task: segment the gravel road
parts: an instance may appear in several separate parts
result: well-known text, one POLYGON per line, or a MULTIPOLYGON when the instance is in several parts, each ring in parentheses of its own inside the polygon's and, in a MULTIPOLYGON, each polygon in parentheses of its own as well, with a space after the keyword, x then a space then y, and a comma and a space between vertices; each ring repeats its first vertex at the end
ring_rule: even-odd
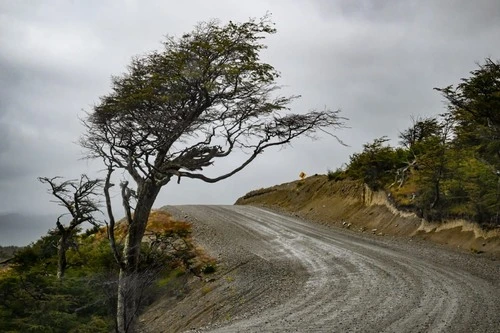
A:
POLYGON ((217 291, 225 299, 220 301, 220 309, 233 314, 222 320, 220 315, 210 326, 194 330, 198 332, 500 332, 500 262, 492 258, 450 250, 430 243, 363 234, 319 225, 259 208, 247 206, 170 206, 167 210, 192 222, 196 239, 213 255, 221 261, 222 275, 231 276, 231 287, 217 291))

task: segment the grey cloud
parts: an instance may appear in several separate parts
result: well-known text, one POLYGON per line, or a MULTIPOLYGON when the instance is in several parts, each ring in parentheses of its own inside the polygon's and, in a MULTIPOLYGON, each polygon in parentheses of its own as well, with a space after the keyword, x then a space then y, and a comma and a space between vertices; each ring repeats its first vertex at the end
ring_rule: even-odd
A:
POLYGON ((446 0, 438 1, 428 0, 410 1, 388 0, 362 0, 358 1, 342 0, 337 1, 321 0, 313 0, 323 18, 342 17, 360 22, 367 22, 383 24, 391 24, 396 23, 400 25, 413 26, 423 31, 437 27, 441 28, 435 32, 451 34, 473 34, 489 26, 498 24, 498 17, 500 13, 500 3, 495 0, 485 0, 478 2, 463 0, 446 0))
MULTIPOLYGON (((238 21, 272 12, 278 33, 265 41, 269 46, 262 57, 282 72, 283 94, 302 94, 302 98, 293 104, 293 111, 301 112, 314 108, 342 108, 351 128, 337 133, 350 146, 342 147, 331 137, 323 136, 317 141, 302 139, 283 150, 270 150, 242 172, 217 185, 183 180, 181 184, 169 184, 162 192, 155 206, 182 203, 230 203, 249 190, 295 179, 301 170, 309 174, 326 172, 341 165, 366 142, 385 134, 395 140, 398 132, 410 124, 410 115, 436 115, 444 110, 441 98, 432 88, 456 83, 486 57, 499 58, 498 37, 500 33, 500 2, 491 0, 476 2, 463 0, 421 1, 371 0, 255 1, 251 2, 217 1, 93 1, 62 1, 26 3, 20 1, 0 2, 0 114, 0 211, 20 211, 30 206, 32 211, 55 212, 43 187, 36 180, 37 176, 60 175, 73 178, 84 172, 99 175, 100 161, 89 164, 81 159, 81 149, 75 144, 83 130, 77 118, 109 90, 110 75, 122 73, 131 57, 161 47, 160 42, 166 34, 177 35, 190 30, 197 22, 215 18, 238 21)), ((218 161, 211 173, 216 174, 230 169, 241 156, 237 155, 226 161, 218 161)))
POLYGON ((10 128, 7 124, 3 123, 0 118, 0 155, 1 157, 2 153, 8 150, 10 146, 10 138, 11 140, 10 128))
POLYGON ((54 217, 43 215, 34 215, 12 214, 0 214, 0 245, 5 246, 13 245, 18 246, 23 246, 27 245, 32 241, 46 234, 49 229, 54 229, 55 223, 54 217))

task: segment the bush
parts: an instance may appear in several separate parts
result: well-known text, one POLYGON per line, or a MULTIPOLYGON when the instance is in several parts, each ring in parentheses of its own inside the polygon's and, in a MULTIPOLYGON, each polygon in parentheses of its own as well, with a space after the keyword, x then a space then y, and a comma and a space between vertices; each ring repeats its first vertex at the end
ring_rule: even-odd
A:
POLYGON ((203 267, 202 271, 204 274, 208 274, 215 273, 216 269, 216 265, 212 263, 208 263, 203 267))
POLYGON ((334 171, 330 170, 327 171, 327 176, 329 181, 335 181, 335 182, 343 180, 347 178, 347 176, 344 169, 340 168, 338 168, 334 171))
MULTIPOLYGON (((75 247, 68 250, 67 256, 70 266, 62 281, 57 280, 57 236, 50 234, 43 237, 38 241, 16 252, 10 266, 0 272, 0 332, 111 332, 116 305, 118 267, 111 252, 106 235, 106 229, 102 229, 75 236, 75 247)), ((201 272, 207 274, 216 271, 215 262, 194 246, 191 237, 191 225, 185 222, 173 221, 166 212, 156 211, 151 213, 147 231, 148 242, 142 243, 141 254, 143 258, 138 277, 142 294, 141 307, 149 304, 158 297, 158 288, 173 282, 168 288, 175 291, 182 289, 186 279, 180 277, 189 272, 197 274, 201 272)), ((117 227, 119 233, 123 225, 117 227)), ((120 250, 123 245, 117 244, 120 250)))

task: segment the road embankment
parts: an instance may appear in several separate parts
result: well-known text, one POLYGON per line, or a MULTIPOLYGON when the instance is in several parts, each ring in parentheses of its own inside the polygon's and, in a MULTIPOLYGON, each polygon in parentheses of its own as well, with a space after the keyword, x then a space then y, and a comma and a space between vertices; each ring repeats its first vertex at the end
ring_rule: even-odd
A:
POLYGON ((236 201, 236 205, 251 205, 270 208, 282 212, 286 212, 321 224, 335 226, 382 236, 393 235, 427 240, 465 251, 469 251, 476 254, 484 254, 500 258, 500 229, 485 230, 476 224, 463 220, 450 220, 439 223, 429 223, 411 212, 398 210, 383 191, 373 192, 365 185, 357 181, 329 181, 326 176, 320 175, 300 180, 250 192, 236 201))

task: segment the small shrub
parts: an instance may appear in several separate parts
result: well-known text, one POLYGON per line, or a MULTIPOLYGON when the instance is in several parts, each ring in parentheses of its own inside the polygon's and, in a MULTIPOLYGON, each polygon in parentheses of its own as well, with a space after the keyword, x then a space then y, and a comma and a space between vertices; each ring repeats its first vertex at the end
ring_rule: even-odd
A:
POLYGON ((205 274, 210 274, 215 272, 216 270, 216 265, 211 263, 208 263, 202 268, 202 272, 205 274))
POLYGON ((202 295, 205 295, 209 293, 213 290, 213 287, 211 285, 207 285, 205 286, 201 289, 202 295))
POLYGON ((335 182, 343 180, 347 178, 347 176, 345 172, 342 168, 338 168, 334 171, 330 170, 327 171, 327 176, 329 181, 335 181, 335 182))
POLYGON ((185 269, 181 267, 178 267, 174 269, 163 273, 164 275, 158 279, 156 283, 158 287, 163 287, 173 282, 174 282, 175 279, 180 277, 186 274, 186 273, 185 269))

